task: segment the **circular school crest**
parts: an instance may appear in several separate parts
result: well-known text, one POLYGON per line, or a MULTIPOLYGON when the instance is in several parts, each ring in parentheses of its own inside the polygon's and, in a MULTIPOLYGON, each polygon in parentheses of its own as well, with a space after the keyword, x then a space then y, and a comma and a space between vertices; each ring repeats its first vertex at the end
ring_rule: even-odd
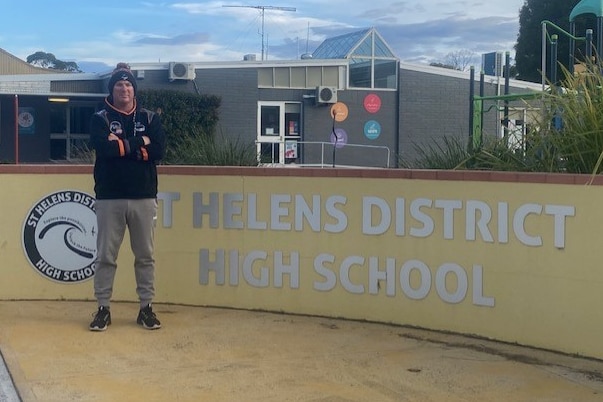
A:
POLYGON ((85 281, 93 277, 95 270, 97 225, 94 208, 95 198, 80 191, 65 190, 50 194, 38 201, 30 210, 23 225, 22 236, 23 247, 28 260, 34 269, 42 275, 51 280, 63 283, 77 283, 85 281))

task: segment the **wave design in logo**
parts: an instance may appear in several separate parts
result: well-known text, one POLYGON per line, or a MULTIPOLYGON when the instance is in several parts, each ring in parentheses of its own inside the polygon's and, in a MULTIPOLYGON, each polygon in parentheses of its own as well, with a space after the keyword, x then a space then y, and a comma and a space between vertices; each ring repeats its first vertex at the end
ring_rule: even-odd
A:
MULTIPOLYGON (((85 258, 91 259, 95 257, 94 251, 87 247, 74 240, 74 237, 71 232, 75 230, 82 234, 86 233, 79 227, 71 222, 65 220, 61 220, 63 221, 54 222, 46 226, 40 233, 38 237, 40 239, 44 239, 44 237, 49 230, 56 226, 64 225, 69 226, 65 231, 63 236, 64 242, 67 248, 73 252, 85 258)), ((94 235, 94 228, 92 232, 94 235)))

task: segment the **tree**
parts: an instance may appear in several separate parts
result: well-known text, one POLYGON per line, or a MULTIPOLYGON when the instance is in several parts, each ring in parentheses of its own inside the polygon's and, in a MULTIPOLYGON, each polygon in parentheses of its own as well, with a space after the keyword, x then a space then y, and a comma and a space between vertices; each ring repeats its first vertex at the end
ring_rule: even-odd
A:
POLYGON ((475 57, 475 53, 469 50, 465 49, 455 51, 448 53, 445 57, 445 64, 453 66, 454 69, 461 71, 466 71, 467 67, 471 65, 475 57))
POLYGON ((429 65, 431 66, 443 68, 456 70, 456 68, 452 65, 446 64, 439 62, 431 62, 429 65))
MULTIPOLYGON (((518 76, 519 79, 535 82, 542 82, 542 22, 546 20, 551 22, 565 31, 569 33, 569 17, 574 8, 581 0, 525 0, 524 4, 520 10, 519 19, 519 31, 515 49, 516 53, 515 58, 518 76)), ((569 37, 560 31, 551 26, 547 26, 548 35, 559 34, 557 58, 559 63, 569 68, 569 37)), ((595 29, 594 15, 578 16, 575 21, 576 31, 576 36, 585 36, 586 26, 595 29)), ((575 57, 579 57, 585 51, 579 50, 575 57)), ((549 70, 550 58, 546 62, 547 70, 549 70)), ((549 48, 546 54, 550 56, 549 48)), ((550 43, 547 39, 547 48, 550 43)))
POLYGON ((432 66, 450 69, 462 71, 465 71, 472 62, 475 57, 475 53, 469 50, 465 49, 454 51, 447 54, 446 55, 443 62, 433 62, 429 64, 432 66))
POLYGON ((76 62, 67 62, 57 59, 54 54, 38 51, 33 54, 29 55, 26 60, 28 63, 38 67, 62 71, 73 72, 82 72, 76 62))

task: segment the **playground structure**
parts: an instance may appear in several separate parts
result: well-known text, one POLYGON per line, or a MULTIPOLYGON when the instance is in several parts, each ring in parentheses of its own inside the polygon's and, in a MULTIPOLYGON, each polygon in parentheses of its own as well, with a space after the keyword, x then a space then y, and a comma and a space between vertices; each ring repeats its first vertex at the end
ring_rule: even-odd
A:
MULTIPOLYGON (((484 114, 494 108, 502 115, 500 122, 501 133, 499 137, 504 139, 510 148, 525 150, 526 136, 531 121, 535 120, 539 107, 531 105, 526 101, 541 98, 547 89, 547 71, 549 76, 549 82, 554 84, 558 83, 558 33, 569 38, 569 60, 568 65, 570 74, 583 73, 586 69, 585 64, 576 57, 576 42, 585 42, 584 60, 593 60, 598 59, 598 55, 603 53, 603 0, 583 0, 573 8, 569 18, 569 33, 550 21, 545 20, 541 22, 542 29, 541 76, 542 91, 519 94, 509 94, 510 56, 506 51, 504 70, 504 94, 499 94, 492 96, 485 96, 483 91, 484 85, 484 72, 480 73, 480 90, 479 95, 475 97, 475 72, 472 66, 470 74, 470 105, 469 144, 472 149, 479 149, 483 143, 484 114), (587 29, 584 37, 576 37, 576 18, 585 14, 594 14, 596 18, 596 43, 594 39, 593 29, 587 29), (510 107, 510 101, 525 101, 524 106, 510 107), (556 30, 557 34, 549 34, 549 28, 556 30), (491 103, 486 109, 485 105, 486 101, 491 103)), ((557 126, 561 125, 560 117, 555 117, 552 123, 557 126)))
POLYGON ((530 124, 535 122, 540 111, 540 106, 530 105, 527 101, 531 99, 537 99, 542 97, 542 92, 531 92, 510 94, 510 56, 508 51, 505 58, 504 73, 504 93, 495 95, 485 95, 485 75, 483 71, 480 72, 479 87, 479 95, 475 95, 475 69, 471 66, 470 73, 470 100, 469 117, 470 121, 469 128, 469 145, 472 150, 480 149, 483 143, 484 131, 484 118, 486 113, 494 109, 500 114, 500 135, 497 130, 496 137, 504 139, 508 146, 514 149, 525 149, 525 140, 530 124), (512 101, 524 101, 520 104, 510 105, 512 101))
MULTIPOLYGON (((576 17, 587 14, 594 14, 596 18, 596 33, 597 37, 596 42, 596 56, 603 54, 603 2, 600 0, 582 0, 575 6, 570 14, 570 31, 569 35, 570 41, 570 72, 573 72, 575 56, 575 41, 579 38, 575 38, 576 22, 576 17)), ((593 30, 588 28, 586 38, 587 42, 586 51, 586 57, 591 59, 593 47, 592 45, 593 37, 593 30)), ((543 24, 543 30, 546 28, 543 24)))

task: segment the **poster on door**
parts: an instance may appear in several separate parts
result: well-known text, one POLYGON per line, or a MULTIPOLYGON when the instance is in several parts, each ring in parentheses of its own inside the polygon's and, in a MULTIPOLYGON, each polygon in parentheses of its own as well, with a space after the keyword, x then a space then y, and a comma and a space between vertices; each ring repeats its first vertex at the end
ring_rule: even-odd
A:
POLYGON ((290 159, 296 159, 298 154, 298 145, 297 141, 286 141, 285 144, 285 158, 290 159))

